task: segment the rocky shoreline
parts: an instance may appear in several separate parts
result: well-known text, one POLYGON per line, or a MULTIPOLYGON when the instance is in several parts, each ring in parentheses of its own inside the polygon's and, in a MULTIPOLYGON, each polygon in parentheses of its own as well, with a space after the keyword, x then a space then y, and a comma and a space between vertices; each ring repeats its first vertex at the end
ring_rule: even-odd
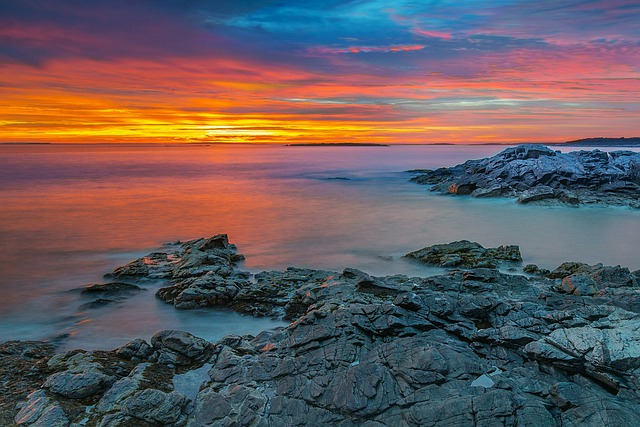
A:
POLYGON ((478 198, 501 197, 516 198, 519 203, 560 204, 576 206, 585 204, 613 205, 640 208, 640 154, 632 151, 623 151, 603 152, 599 150, 562 153, 540 145, 529 144, 506 149, 492 157, 468 161, 462 164, 451 167, 432 170, 419 170, 409 171, 417 174, 412 178, 414 182, 431 186, 431 190, 442 194, 467 195, 478 198))
POLYGON ((242 257, 224 234, 172 245, 119 268, 106 277, 109 281, 84 290, 98 301, 126 297, 147 279, 167 281, 156 296, 180 309, 209 306, 226 307, 246 314, 289 319, 291 325, 250 336, 228 336, 213 344, 183 331, 160 331, 148 342, 140 338, 112 351, 74 350, 56 355, 52 344, 16 341, 0 343, 0 425, 43 426, 294 426, 317 425, 356 426, 640 426, 640 272, 621 267, 565 263, 552 272, 527 264, 522 274, 520 249, 514 245, 488 249, 468 240, 431 246, 406 254, 415 260, 450 268, 449 273, 428 277, 389 276, 376 278, 354 268, 338 272, 293 268, 250 275, 236 266, 242 257))

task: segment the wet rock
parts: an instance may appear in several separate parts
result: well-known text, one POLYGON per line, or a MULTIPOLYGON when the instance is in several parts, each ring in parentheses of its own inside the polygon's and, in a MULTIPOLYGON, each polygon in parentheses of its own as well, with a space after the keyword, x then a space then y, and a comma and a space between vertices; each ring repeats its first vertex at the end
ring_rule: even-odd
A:
POLYGON ((542 269, 538 266, 534 264, 527 264, 522 270, 526 273, 532 274, 534 275, 545 276, 550 274, 550 271, 546 269, 542 269))
MULTIPOLYGON (((258 426, 303 425, 352 426, 421 425, 518 426, 636 426, 640 421, 640 302, 637 275, 624 268, 567 262, 546 275, 534 267, 527 268, 535 277, 506 274, 494 268, 469 268, 423 278, 402 276, 375 277, 351 268, 340 272, 293 268, 256 274, 256 282, 234 288, 238 291, 223 303, 239 311, 290 318, 290 325, 251 336, 228 336, 213 344, 182 331, 160 331, 150 343, 137 339, 112 352, 75 350, 51 357, 43 366, 50 375, 43 388, 42 381, 33 384, 35 391, 19 408, 20 425, 29 425, 164 426, 237 425, 258 426), (180 381, 191 378, 196 382, 185 389, 180 381)), ((187 242, 171 260, 171 279, 177 295, 189 289, 204 289, 214 276, 231 282, 239 277, 233 265, 233 248, 224 237, 187 242)), ((449 245, 459 250, 450 252, 471 265, 483 265, 487 258, 512 261, 516 252, 504 248, 487 249, 466 240, 449 245)), ((541 150, 513 153, 523 160, 554 156, 541 150)), ((444 251, 425 247, 423 255, 442 261, 444 251)))
POLYGON ((640 153, 621 151, 606 153, 598 150, 561 153, 540 145, 522 145, 512 148, 508 148, 492 157, 476 160, 471 160, 456 166, 434 170, 417 170, 412 181, 432 186, 432 190, 443 194, 470 195, 476 197, 516 197, 520 203, 558 203, 576 206, 580 204, 607 204, 637 207, 640 196, 640 183, 638 179, 638 165, 640 161, 640 153))
POLYGON ((135 293, 141 290, 139 286, 127 283, 119 282, 112 282, 108 283, 89 285, 82 290, 82 293, 87 294, 117 295, 135 293))
POLYGON ((499 197, 504 195, 505 191, 509 192, 507 188, 506 190, 502 185, 497 184, 486 188, 477 188, 470 193, 472 197, 480 198, 484 198, 499 197))
POLYGON ((277 271, 262 272, 255 275, 256 284, 244 287, 240 290, 230 305, 235 310, 242 313, 260 316, 281 317, 290 320, 303 315, 312 304, 317 303, 324 289, 335 286, 339 281, 340 273, 308 269, 302 269, 290 267, 283 272, 277 271))
POLYGON ((174 261, 173 256, 177 250, 172 247, 168 247, 169 252, 155 252, 117 268, 110 274, 105 275, 106 278, 124 279, 131 278, 137 278, 144 277, 157 279, 169 277, 174 261))
MULTIPOLYGON (((172 353, 194 361, 202 361, 208 359, 213 351, 213 345, 204 339, 196 337, 187 332, 172 330, 165 330, 157 333, 151 339, 152 346, 162 352, 171 354, 172 353)), ((177 359, 172 362, 177 362, 177 359)))
POLYGON ((83 305, 84 308, 97 308, 121 301, 143 290, 144 289, 136 285, 122 282, 111 282, 109 283, 89 285, 82 289, 81 293, 86 296, 98 297, 96 299, 83 305))
POLYGON ((150 357, 154 350, 145 340, 141 339, 135 339, 116 350, 116 352, 119 356, 127 359, 144 360, 148 359, 150 357))
POLYGON ((249 285, 249 274, 237 271, 233 268, 237 262, 245 258, 237 252, 235 245, 229 243, 227 235, 220 234, 207 239, 198 239, 183 243, 166 254, 167 261, 159 267, 169 281, 169 285, 158 290, 155 296, 164 301, 174 304, 176 308, 187 309, 212 306, 228 306, 241 289, 249 285))
POLYGON ((550 187, 543 185, 541 185, 524 191, 519 195, 517 199, 519 203, 524 204, 547 199, 552 199, 556 197, 555 191, 550 187))
POLYGON ((94 395, 108 388, 115 380, 114 378, 97 371, 80 372, 76 373, 66 371, 54 374, 48 378, 44 385, 47 388, 52 392, 68 398, 79 399, 94 395))
POLYGON ((513 245, 494 248, 485 248, 478 243, 464 240, 445 244, 439 244, 431 246, 406 254, 405 257, 414 258, 419 260, 427 264, 445 267, 473 268, 482 267, 495 268, 504 262, 521 262, 522 258, 518 246, 513 245))

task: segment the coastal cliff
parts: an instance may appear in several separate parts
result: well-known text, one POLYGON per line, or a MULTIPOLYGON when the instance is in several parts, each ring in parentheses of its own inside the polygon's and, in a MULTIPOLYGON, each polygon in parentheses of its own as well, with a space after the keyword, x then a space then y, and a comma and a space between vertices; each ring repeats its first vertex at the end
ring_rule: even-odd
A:
POLYGON ((544 146, 528 144, 506 149, 492 157, 469 161, 455 166, 433 170, 420 170, 410 171, 416 174, 412 179, 415 183, 430 185, 432 190, 442 194, 467 195, 480 198, 495 197, 505 197, 516 198, 519 203, 559 203, 577 206, 583 204, 618 205, 640 208, 640 153, 625 151, 603 152, 598 150, 561 153, 544 146))
POLYGON ((54 355, 50 344, 31 342, 8 342, 0 345, 2 423, 29 426, 301 426, 305 425, 386 426, 464 425, 469 426, 635 426, 640 424, 640 275, 622 267, 566 263, 549 272, 528 264, 520 274, 521 255, 516 245, 489 248, 467 241, 429 246, 406 255, 419 261, 452 268, 448 273, 430 277, 389 276, 376 278, 354 268, 338 272, 293 268, 250 275, 236 268, 241 256, 224 234, 209 238, 173 244, 116 270, 107 278, 122 281, 105 283, 99 288, 106 293, 114 282, 143 286, 148 278, 167 280, 156 296, 180 308, 211 306, 226 307, 240 312, 291 319, 290 325, 251 336, 228 336, 213 344, 183 331, 160 331, 148 342, 140 338, 112 351, 76 350, 54 355), (511 275, 495 267, 514 271, 511 275))

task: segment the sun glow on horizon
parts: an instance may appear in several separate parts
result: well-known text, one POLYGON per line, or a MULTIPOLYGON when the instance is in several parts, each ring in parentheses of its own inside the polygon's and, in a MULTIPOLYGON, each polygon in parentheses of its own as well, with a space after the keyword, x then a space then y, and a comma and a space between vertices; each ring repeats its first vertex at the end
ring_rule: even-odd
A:
POLYGON ((557 142, 590 136, 633 136, 638 133, 640 78, 640 5, 624 1, 612 6, 599 2, 584 9, 573 3, 552 12, 532 1, 478 2, 477 10, 445 0, 427 12, 414 2, 400 1, 391 8, 339 3, 321 9, 294 4, 277 6, 265 1, 245 8, 220 5, 177 8, 169 5, 136 4, 125 17, 115 5, 102 4, 96 11, 81 5, 58 9, 29 1, 10 7, 0 21, 0 142, 102 142, 313 143, 317 142, 418 143, 557 142), (442 17, 454 13, 467 18, 452 21, 442 17), (323 25, 323 18, 334 20, 331 32, 323 25), (301 18, 317 16, 318 22, 301 18), (154 26, 145 16, 154 16, 154 26))

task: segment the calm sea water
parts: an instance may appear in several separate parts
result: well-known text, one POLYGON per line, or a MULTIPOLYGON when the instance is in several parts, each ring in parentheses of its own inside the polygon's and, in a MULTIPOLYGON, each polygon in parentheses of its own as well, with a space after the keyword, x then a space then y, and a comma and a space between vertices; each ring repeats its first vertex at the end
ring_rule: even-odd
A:
POLYGON ((339 270, 352 266, 376 275, 396 274, 425 275, 436 272, 400 258, 403 253, 428 245, 462 239, 476 240, 484 245, 519 244, 526 262, 550 268, 569 260, 640 268, 640 211, 624 208, 580 208, 521 206, 510 200, 480 200, 433 195, 425 187, 408 182, 407 169, 447 166, 497 153, 505 147, 487 146, 300 147, 268 146, 5 146, 0 146, 0 340, 60 338, 60 348, 114 348, 136 337, 148 338, 159 329, 177 328, 215 341, 226 334, 256 333, 279 322, 242 316, 222 310, 179 311, 155 299, 153 287, 121 303, 90 309, 77 289, 87 284, 101 282, 103 273, 158 248, 162 243, 226 233, 247 257, 243 268, 253 272, 295 266, 339 270))

